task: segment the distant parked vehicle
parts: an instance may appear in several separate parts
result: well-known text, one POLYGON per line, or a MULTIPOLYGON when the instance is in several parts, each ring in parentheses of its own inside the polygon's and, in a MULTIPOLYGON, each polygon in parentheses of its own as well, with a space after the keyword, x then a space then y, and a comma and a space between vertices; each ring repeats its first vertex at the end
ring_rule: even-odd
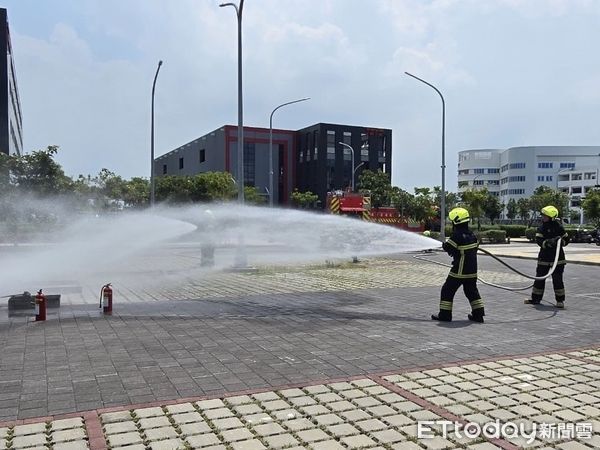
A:
POLYGON ((575 232, 571 237, 571 242, 576 243, 592 243, 596 241, 595 232, 597 233, 597 230, 590 230, 583 228, 578 228, 575 232))

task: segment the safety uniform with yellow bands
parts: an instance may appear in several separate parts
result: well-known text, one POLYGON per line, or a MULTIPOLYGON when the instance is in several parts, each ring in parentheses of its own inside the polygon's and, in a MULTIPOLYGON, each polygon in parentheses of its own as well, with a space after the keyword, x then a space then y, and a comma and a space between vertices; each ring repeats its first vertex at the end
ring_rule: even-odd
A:
POLYGON ((478 241, 475 235, 469 229, 467 223, 456 225, 450 239, 442 245, 443 249, 453 258, 452 266, 447 278, 441 290, 440 307, 439 319, 444 320, 451 320, 454 295, 460 286, 463 286, 464 292, 470 303, 472 310, 472 315, 479 318, 484 317, 484 303, 480 296, 477 286, 477 257, 478 241))
MULTIPOLYGON (((556 302, 564 302, 565 298, 565 292, 563 279, 564 267, 566 263, 565 254, 562 247, 568 245, 569 241, 569 237, 561 223, 556 220, 551 220, 543 223, 537 230, 536 235, 536 242, 540 247, 536 272, 536 277, 542 277, 548 273, 554 261, 557 243, 557 239, 562 239, 562 243, 556 268, 552 275, 555 298, 556 302)), ((545 280, 535 280, 532 292, 532 303, 540 303, 543 297, 545 286, 545 280)))

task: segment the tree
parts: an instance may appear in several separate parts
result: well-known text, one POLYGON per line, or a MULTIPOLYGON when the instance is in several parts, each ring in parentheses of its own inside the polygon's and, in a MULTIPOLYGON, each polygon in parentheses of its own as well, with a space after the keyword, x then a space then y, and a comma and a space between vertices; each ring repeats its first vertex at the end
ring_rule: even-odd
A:
POLYGON ((403 190, 398 187, 392 187, 390 198, 390 205, 397 209, 400 214, 400 216, 403 220, 407 217, 413 217, 414 207, 414 196, 408 192, 403 190))
POLYGON ((504 205, 499 201, 498 197, 491 194, 491 193, 487 192, 487 196, 485 199, 483 206, 483 210, 485 215, 490 221, 493 226, 494 220, 498 219, 504 208, 504 205))
POLYGON ((125 186, 123 194, 123 199, 126 204, 132 207, 139 207, 147 205, 149 203, 150 191, 150 184, 148 179, 140 177, 134 177, 125 183, 125 186))
POLYGON ((392 188, 390 180, 390 175, 379 170, 375 172, 368 170, 364 170, 359 177, 359 192, 364 193, 370 192, 371 200, 372 207, 390 206, 390 197, 392 192, 392 188))
POLYGON ((48 146, 46 150, 35 151, 31 153, 23 155, 2 155, 2 159, 0 163, 0 183, 2 183, 4 188, 9 186, 21 192, 45 197, 45 196, 61 194, 72 191, 73 185, 73 180, 69 177, 65 175, 61 165, 53 160, 59 149, 59 146, 48 146))
POLYGON ((534 212, 532 219, 536 217, 542 208, 548 205, 554 205, 559 211, 559 217, 568 216, 568 196, 564 193, 553 189, 547 186, 538 186, 529 200, 530 209, 534 212))
POLYGON ((414 188, 415 193, 413 207, 413 217, 416 221, 423 222, 429 222, 435 218, 439 213, 433 198, 434 198, 434 194, 429 187, 423 188, 414 188))
POLYGON ((512 197, 508 202, 507 206, 506 207, 507 213, 506 215, 508 219, 512 222, 516 217, 519 209, 516 200, 512 197))
POLYGON ((600 227, 600 189, 596 188, 587 192, 585 198, 582 203, 582 207, 585 215, 588 221, 592 221, 598 229, 600 227))
POLYGON ((462 192, 461 195, 462 201, 465 207, 469 210, 470 216, 472 220, 477 219, 478 229, 480 229, 480 219, 484 214, 484 208, 489 194, 486 188, 480 190, 472 189, 467 190, 462 192))
POLYGON ((301 192, 297 190, 299 189, 294 189, 290 196, 292 204, 297 207, 303 209, 311 207, 309 206, 314 206, 318 199, 318 195, 311 192, 312 191, 301 192))
POLYGON ((225 172, 206 172, 192 176, 174 176, 170 175, 158 177, 156 181, 156 186, 155 191, 157 200, 172 203, 205 202, 226 201, 235 198, 236 194, 235 182, 229 173, 225 172))
POLYGON ((522 221, 528 221, 530 217, 530 212, 531 208, 530 204, 529 199, 525 198, 521 198, 517 200, 517 202, 518 214, 522 221))

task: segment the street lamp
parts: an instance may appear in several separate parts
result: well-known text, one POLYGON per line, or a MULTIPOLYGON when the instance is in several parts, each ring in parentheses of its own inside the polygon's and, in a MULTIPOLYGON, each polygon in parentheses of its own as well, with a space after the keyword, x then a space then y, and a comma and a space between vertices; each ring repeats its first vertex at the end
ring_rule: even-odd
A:
POLYGON ((339 144, 347 148, 351 151, 352 159, 352 167, 351 186, 352 192, 354 192, 355 185, 354 181, 355 171, 354 163, 355 164, 354 156, 354 152, 353 148, 349 145, 343 142, 339 142, 339 144))
POLYGON ((243 143, 243 109, 242 86, 242 15, 244 0, 239 0, 239 7, 233 3, 225 3, 218 5, 221 7, 231 6, 235 8, 238 25, 238 134, 238 181, 238 200, 242 205, 244 202, 244 166, 243 143))
POLYGON ((311 98, 304 98, 284 103, 278 106, 271 112, 270 117, 269 147, 269 203, 270 207, 273 207, 273 194, 274 190, 273 183, 273 153, 272 144, 273 138, 272 125, 272 121, 274 113, 279 109, 285 106, 309 100, 311 98))
POLYGON ((440 238, 443 242, 445 239, 445 212, 446 208, 445 185, 445 114, 445 101, 443 96, 439 90, 434 85, 406 71, 405 74, 412 77, 434 89, 440 97, 442 102, 442 154, 441 167, 442 171, 441 200, 440 214, 441 212, 440 223, 440 238))
POLYGON ((152 89, 151 112, 151 159, 150 182, 150 204, 153 208, 155 201, 155 191, 154 168, 154 101, 155 89, 156 83, 160 68, 164 62, 161 60, 159 60, 154 79, 152 89))

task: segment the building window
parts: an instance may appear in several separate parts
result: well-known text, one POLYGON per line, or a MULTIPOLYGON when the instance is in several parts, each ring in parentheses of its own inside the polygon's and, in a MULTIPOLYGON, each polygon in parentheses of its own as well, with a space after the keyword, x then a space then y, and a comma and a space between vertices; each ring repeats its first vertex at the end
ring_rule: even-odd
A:
POLYGON ((499 180, 488 180, 488 184, 491 185, 498 185, 500 184, 499 180))
POLYGON ((474 174, 483 174, 485 173, 485 169, 481 168, 476 168, 478 169, 474 169, 474 174))
POLYGON ((368 162, 369 160, 369 146, 368 135, 365 133, 361 133, 361 161, 364 162, 368 162))
POLYGON ((487 173, 490 174, 492 174, 499 173, 499 169, 497 168, 489 168, 487 173))
POLYGON ((167 164, 163 164, 162 169, 163 176, 165 174, 167 174, 167 164))
POLYGON ((474 180, 473 183, 473 185, 477 185, 480 186, 484 185, 484 180, 474 180))
POLYGON ((255 185, 255 143, 244 143, 244 185, 254 187, 255 185))
POLYGON ((335 131, 329 130, 327 130, 327 159, 330 160, 335 160, 335 131))
POLYGON ((335 131, 331 130, 327 130, 327 142, 328 146, 335 145, 335 131))
POLYGON ((509 166, 507 165, 509 164, 506 164, 501 167, 501 172, 503 172, 507 171, 509 166))
POLYGON ((510 177, 509 178, 509 182, 525 182, 525 176, 512 176, 510 177))
POLYGON ((352 159, 352 153, 350 149, 344 146, 343 149, 343 160, 346 161, 351 161, 352 159))
POLYGON ((500 180, 501 184, 507 184, 508 182, 508 177, 504 177, 506 178, 503 178, 500 180))
POLYGON ((575 168, 575 163, 573 162, 561 162, 560 164, 560 168, 563 169, 571 168, 575 168))
POLYGON ((306 144, 306 159, 307 161, 311 161, 312 146, 310 140, 312 136, 312 133, 308 132, 305 134, 306 144))
POLYGON ((206 158, 205 157, 205 149, 201 149, 199 152, 199 162, 201 163, 205 162, 206 158))
POLYGON ((571 179, 573 181, 578 181, 582 180, 582 173, 575 173, 577 174, 572 174, 571 179))
POLYGON ((521 162, 517 163, 512 163, 509 165, 510 169, 522 169, 526 168, 526 164, 524 162, 521 162))
POLYGON ((302 163, 304 158, 304 154, 303 150, 300 150, 299 155, 299 163, 302 163))
POLYGON ((537 181, 540 182, 544 182, 544 176, 542 175, 538 175, 537 177, 537 181))
POLYGON ((584 179, 587 180, 595 180, 596 178, 596 173, 594 172, 588 172, 584 174, 584 179))
POLYGON ((346 131, 344 132, 343 133, 343 142, 346 144, 351 145, 351 132, 346 131))
POLYGON ((546 177, 546 182, 552 182, 553 180, 553 176, 551 175, 547 176, 546 177))
POLYGON ((572 187, 572 192, 570 193, 575 194, 581 194, 582 192, 582 187, 578 186, 579 187, 572 187))
POLYGON ((184 159, 185 158, 181 157, 179 159, 179 168, 181 171, 184 167, 184 159))
POLYGON ((461 169, 463 170, 459 170, 458 173, 460 175, 467 175, 469 174, 469 170, 467 169, 461 169))
POLYGON ((318 158, 318 149, 319 131, 317 130, 315 130, 313 134, 314 148, 314 160, 316 161, 318 158))
POLYGON ((538 162, 538 168, 543 169, 552 169, 553 167, 553 163, 551 162, 538 162))

